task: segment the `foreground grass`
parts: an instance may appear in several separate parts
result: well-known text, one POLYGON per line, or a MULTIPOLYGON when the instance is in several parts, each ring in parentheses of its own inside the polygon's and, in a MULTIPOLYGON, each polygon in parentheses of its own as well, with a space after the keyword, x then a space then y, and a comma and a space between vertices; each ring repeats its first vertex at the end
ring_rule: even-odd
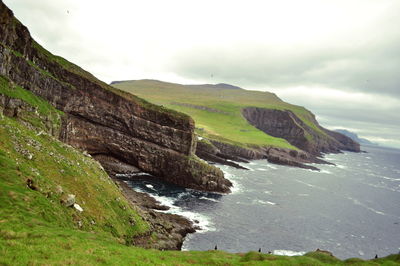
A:
POLYGON ((137 210, 129 204, 98 163, 88 156, 59 141, 48 132, 58 132, 50 129, 59 126, 62 113, 51 106, 42 99, 19 87, 11 85, 7 79, 0 77, 0 94, 21 100, 27 105, 19 110, 17 117, 10 118, 0 114, 0 265, 266 265, 343 265, 348 264, 357 265, 399 265, 400 257, 395 255, 382 259, 367 262, 357 259, 342 261, 325 254, 311 253, 297 257, 276 256, 251 252, 244 254, 233 254, 220 251, 195 251, 185 252, 148 250, 131 246, 134 237, 151 234, 150 227, 140 216, 137 210), (64 206, 63 201, 68 194, 76 194, 76 203, 83 208, 82 212, 74 208, 64 206))
POLYGON ((53 127, 59 126, 62 113, 50 105, 44 100, 17 86, 13 86, 5 79, 0 76, 0 94, 24 101, 25 105, 19 109, 17 117, 11 118, 5 116, 0 113, 0 230, 6 234, 16 232, 28 235, 32 228, 41 227, 59 227, 69 229, 78 229, 93 232, 105 233, 121 242, 129 242, 137 235, 148 233, 149 227, 121 194, 117 187, 110 179, 99 163, 90 157, 59 141, 46 131, 48 123, 53 127), (76 196, 76 203, 83 208, 82 212, 70 207, 65 207, 64 203, 70 193, 76 196))
POLYGON ((149 101, 190 115, 195 120, 198 133, 202 136, 238 145, 250 146, 254 145, 259 146, 271 146, 296 149, 285 140, 280 138, 276 138, 268 135, 251 125, 247 121, 241 114, 241 110, 246 107, 257 107, 282 110, 291 110, 318 134, 325 137, 327 135, 315 125, 313 115, 303 107, 289 104, 282 101, 274 93, 236 89, 217 88, 210 86, 188 86, 151 80, 139 80, 137 81, 127 81, 113 84, 113 86, 122 90, 132 93, 149 101), (182 103, 205 107, 215 109, 213 110, 208 110, 182 105, 182 103))
POLYGON ((168 251, 150 250, 122 245, 107 237, 100 234, 93 234, 86 232, 44 227, 34 229, 28 234, 6 234, 2 232, 0 236, 0 264, 5 265, 400 265, 400 255, 394 255, 376 260, 366 261, 359 259, 351 259, 343 261, 325 254, 314 252, 301 256, 292 257, 263 254, 252 252, 244 254, 234 254, 221 251, 168 251))

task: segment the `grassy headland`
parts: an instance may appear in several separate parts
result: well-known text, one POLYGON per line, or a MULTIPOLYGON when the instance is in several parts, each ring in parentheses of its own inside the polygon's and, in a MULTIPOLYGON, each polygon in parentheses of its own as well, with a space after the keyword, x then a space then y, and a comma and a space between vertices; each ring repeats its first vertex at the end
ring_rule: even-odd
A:
POLYGON ((164 82, 153 80, 138 80, 136 81, 127 81, 117 82, 111 85, 117 88, 131 93, 143 98, 153 103, 160 105, 188 114, 195 120, 198 134, 205 137, 237 145, 250 147, 255 146, 270 146, 294 149, 297 149, 285 140, 280 138, 272 137, 251 125, 242 115, 241 110, 246 107, 258 107, 270 109, 285 110, 289 110, 296 114, 303 122, 309 126, 319 135, 326 136, 326 133, 320 130, 313 122, 313 115, 303 107, 290 104, 283 101, 274 94, 269 92, 253 91, 244 90, 239 88, 228 85, 184 85, 164 82))
MULTIPOLYGON (((142 219, 138 210, 127 201, 99 164, 87 155, 59 141, 50 134, 52 127, 59 127, 63 113, 57 110, 45 101, 20 87, 14 85, 5 78, 0 77, 0 96, 21 100, 23 104, 15 117, 7 117, 0 112, 0 265, 189 265, 345 265, 349 264, 376 265, 399 265, 400 259, 398 255, 371 261, 356 259, 341 261, 328 255, 314 252, 298 257, 279 256, 250 252, 243 254, 234 254, 221 251, 192 251, 186 252, 153 250, 130 246, 132 239, 136 236, 151 234, 148 223, 142 219), (69 194, 76 195, 76 202, 84 211, 65 206, 64 201, 69 194)), ((151 241, 157 241, 156 237, 151 241)))

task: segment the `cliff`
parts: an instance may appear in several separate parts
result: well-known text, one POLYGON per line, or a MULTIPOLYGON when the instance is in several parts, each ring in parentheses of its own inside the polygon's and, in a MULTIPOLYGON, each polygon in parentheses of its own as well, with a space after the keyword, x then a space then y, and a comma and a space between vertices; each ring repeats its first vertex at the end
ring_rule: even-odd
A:
POLYGON ((196 140, 194 136, 194 122, 189 116, 151 104, 139 98, 111 87, 97 79, 89 73, 60 57, 52 55, 32 39, 27 28, 20 23, 13 15, 11 11, 0 1, 0 74, 16 84, 30 91, 46 100, 59 110, 64 112, 59 138, 63 141, 77 148, 85 150, 99 160, 110 174, 118 172, 121 165, 132 171, 143 171, 169 182, 186 187, 202 190, 222 192, 229 192, 230 182, 223 177, 222 171, 203 162, 194 155, 196 140))
POLYGON ((276 110, 253 107, 243 108, 242 114, 253 126, 272 136, 286 139, 291 144, 302 150, 317 156, 321 155, 321 153, 336 153, 344 150, 356 152, 360 152, 360 148, 359 144, 342 134, 325 129, 320 126, 314 117, 312 117, 312 122, 315 127, 314 129, 305 123, 290 110, 276 110), (318 134, 318 131, 327 134, 318 134))
POLYGON ((197 126, 196 133, 208 143, 200 143, 197 148, 196 153, 199 157, 211 162, 227 164, 235 167, 242 168, 237 164, 233 164, 231 160, 239 162, 254 159, 266 159, 272 163, 307 168, 317 170, 315 166, 306 165, 310 163, 326 163, 319 158, 325 153, 336 153, 342 151, 360 151, 359 144, 345 136, 328 130, 321 127, 312 113, 305 108, 287 103, 278 98, 275 94, 267 92, 245 90, 235 86, 224 84, 184 85, 151 80, 130 81, 112 83, 115 87, 138 95, 146 99, 187 114, 194 118, 197 126))

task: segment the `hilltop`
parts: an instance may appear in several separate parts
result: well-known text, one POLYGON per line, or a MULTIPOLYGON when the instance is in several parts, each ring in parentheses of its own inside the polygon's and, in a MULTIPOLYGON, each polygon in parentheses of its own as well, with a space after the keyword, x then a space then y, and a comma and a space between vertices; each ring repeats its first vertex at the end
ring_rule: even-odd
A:
POLYGON ((343 150, 359 152, 359 144, 342 134, 328 130, 320 126, 312 113, 303 107, 283 102, 275 93, 246 90, 236 86, 225 84, 184 85, 152 80, 131 80, 112 82, 114 87, 139 96, 153 103, 190 115, 196 121, 196 134, 206 141, 199 142, 199 148, 197 154, 204 159, 222 162, 216 157, 244 159, 255 159, 266 158, 272 162, 309 168, 305 163, 316 162, 323 162, 317 158, 324 153, 339 152, 343 150))
POLYGON ((219 170, 206 164, 195 156, 196 144, 193 120, 187 115, 149 103, 137 97, 112 88, 81 68, 60 57, 51 54, 32 39, 27 28, 20 23, 0 0, 0 265, 95 265, 99 264, 120 265, 260 265, 268 263, 279 265, 315 265, 360 263, 396 265, 400 259, 397 255, 370 261, 355 259, 341 261, 326 252, 319 251, 296 257, 277 256, 253 252, 232 254, 221 251, 197 252, 162 251, 157 249, 179 249, 183 237, 192 229, 190 223, 177 216, 160 213, 141 205, 130 195, 124 194, 124 187, 116 180, 111 178, 119 168, 126 172, 148 171, 165 180, 189 187, 214 191, 228 191, 230 185, 219 170))

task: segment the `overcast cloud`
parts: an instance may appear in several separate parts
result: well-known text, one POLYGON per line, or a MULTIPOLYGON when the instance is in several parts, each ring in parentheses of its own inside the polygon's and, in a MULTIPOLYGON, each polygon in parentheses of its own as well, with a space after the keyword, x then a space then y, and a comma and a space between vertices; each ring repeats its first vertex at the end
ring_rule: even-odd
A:
POLYGON ((400 0, 382 0, 228 1, 195 1, 173 0, 167 1, 39 0, 3 0, 29 29, 36 40, 49 50, 83 67, 104 81, 149 78, 181 83, 230 83, 248 89, 273 91, 281 98, 294 104, 303 105, 315 113, 322 125, 331 128, 347 128, 378 143, 400 147, 400 30, 400 0))

